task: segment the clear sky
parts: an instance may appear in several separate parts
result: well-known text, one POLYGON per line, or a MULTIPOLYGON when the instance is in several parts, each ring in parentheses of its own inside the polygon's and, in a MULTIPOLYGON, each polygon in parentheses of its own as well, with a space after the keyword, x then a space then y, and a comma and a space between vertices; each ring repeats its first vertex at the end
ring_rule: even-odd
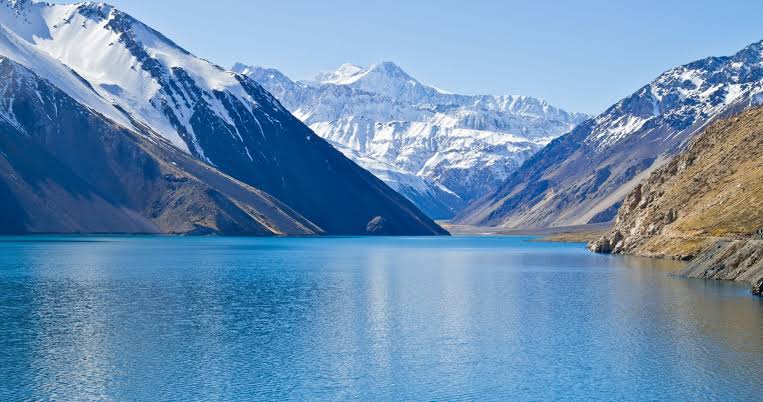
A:
POLYGON ((112 4, 149 24, 195 54, 227 67, 236 61, 278 68, 292 78, 304 79, 347 62, 365 65, 380 61, 394 61, 421 81, 456 93, 520 94, 540 97, 569 110, 595 114, 648 82, 664 70, 708 55, 727 55, 763 38, 763 1, 655 0, 622 1, 604 0, 553 1, 411 0, 316 0, 107 0, 112 4))

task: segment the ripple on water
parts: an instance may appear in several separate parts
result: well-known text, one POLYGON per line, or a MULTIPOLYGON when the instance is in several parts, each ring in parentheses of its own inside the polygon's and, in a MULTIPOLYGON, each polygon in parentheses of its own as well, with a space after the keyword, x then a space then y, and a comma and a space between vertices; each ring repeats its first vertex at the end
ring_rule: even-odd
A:
POLYGON ((668 278, 676 263, 588 254, 578 245, 543 244, 512 237, 466 238, 370 238, 272 239, 136 237, 0 238, 0 399, 128 400, 163 399, 570 399, 758 399, 763 375, 763 302, 751 296, 742 285, 668 278))

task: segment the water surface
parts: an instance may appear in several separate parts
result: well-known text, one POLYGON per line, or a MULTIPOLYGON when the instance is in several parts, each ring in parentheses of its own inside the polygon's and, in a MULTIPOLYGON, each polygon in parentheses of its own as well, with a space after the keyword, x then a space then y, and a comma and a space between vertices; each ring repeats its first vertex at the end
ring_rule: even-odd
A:
POLYGON ((588 254, 581 245, 538 243, 515 237, 391 238, 320 238, 282 239, 137 237, 36 237, 0 239, 0 400, 37 399, 89 400, 332 399, 712 399, 759 400, 763 382, 763 303, 742 285, 671 278, 665 274, 679 267, 675 263, 588 254))

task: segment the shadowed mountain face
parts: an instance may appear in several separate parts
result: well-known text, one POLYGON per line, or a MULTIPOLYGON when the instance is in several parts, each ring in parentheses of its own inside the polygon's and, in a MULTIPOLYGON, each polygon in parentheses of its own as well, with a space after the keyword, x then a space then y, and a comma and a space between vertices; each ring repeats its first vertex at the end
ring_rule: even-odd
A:
POLYGON ((496 191, 473 204, 455 220, 461 223, 515 227, 548 227, 603 222, 612 220, 624 197, 653 170, 661 166, 685 146, 686 142, 710 123, 720 118, 732 115, 763 101, 763 68, 761 64, 761 43, 756 43, 730 57, 714 57, 698 61, 670 70, 632 95, 622 100, 601 115, 582 124, 570 133, 555 140, 527 161, 496 191))
MULTIPOLYGON (((189 53, 159 33, 108 5, 91 3, 66 5, 0 0, 1 54, 22 64, 69 95, 82 105, 99 113, 132 134, 139 133, 157 143, 173 145, 172 152, 184 153, 249 186, 265 192, 311 223, 314 230, 331 234, 369 234, 392 234, 430 235, 446 233, 407 200, 341 154, 294 117, 265 90, 249 78, 227 71, 189 53)), ((77 147, 73 146, 71 158, 77 157, 77 147)))
POLYGON ((0 95, 4 109, 0 121, 0 202, 3 206, 0 216, 0 234, 81 232, 88 233, 148 233, 265 235, 282 234, 305 235, 322 233, 321 229, 273 198, 191 158, 160 139, 152 141, 119 126, 86 108, 29 70, 4 57, 0 57, 0 79, 3 83, 0 95))

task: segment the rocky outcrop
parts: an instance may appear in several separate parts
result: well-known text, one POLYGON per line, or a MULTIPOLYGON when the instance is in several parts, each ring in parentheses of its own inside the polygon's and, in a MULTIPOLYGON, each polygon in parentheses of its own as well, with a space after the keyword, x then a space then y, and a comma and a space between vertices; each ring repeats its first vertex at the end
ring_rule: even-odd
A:
POLYGON ((617 253, 687 260, 692 261, 680 274, 685 276, 742 281, 757 285, 763 276, 763 210, 760 206, 763 199, 763 108, 756 108, 712 125, 690 143, 686 150, 654 172, 627 195, 618 213, 615 226, 609 234, 588 245, 592 251, 602 253, 617 253))
POLYGON ((753 287, 750 291, 755 295, 759 296, 763 296, 763 279, 761 279, 753 285, 753 287))
POLYGON ((367 225, 367 232, 375 235, 386 234, 385 227, 388 221, 384 217, 378 216, 369 221, 367 225))
POLYGON ((615 247, 620 247, 622 240, 622 235, 618 232, 614 232, 609 236, 605 236, 598 239, 589 243, 588 247, 592 252, 602 254, 609 254, 615 252, 615 247))
POLYGON ((703 252, 689 263, 686 267, 676 274, 687 277, 728 280, 741 280, 756 283, 759 276, 763 279, 763 242, 752 240, 723 240, 703 252))
POLYGON ((752 293, 760 296, 763 289, 763 241, 757 240, 723 240, 701 253, 676 275, 685 277, 737 281, 753 283, 752 293))

